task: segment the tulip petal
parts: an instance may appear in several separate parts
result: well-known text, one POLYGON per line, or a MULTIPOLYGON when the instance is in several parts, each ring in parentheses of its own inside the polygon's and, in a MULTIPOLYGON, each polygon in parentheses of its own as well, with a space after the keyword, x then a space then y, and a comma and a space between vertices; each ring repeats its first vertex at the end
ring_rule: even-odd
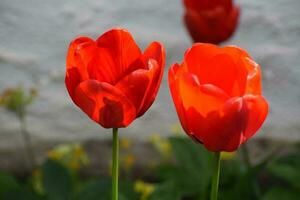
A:
POLYGON ((217 46, 212 44, 204 43, 196 43, 189 49, 185 52, 184 58, 184 62, 186 62, 189 67, 190 72, 192 72, 196 74, 199 74, 200 71, 196 71, 200 68, 206 65, 208 61, 209 61, 216 55, 217 55, 220 50, 221 49, 217 46))
POLYGON ((82 68, 86 67, 83 65, 89 60, 91 55, 93 55, 93 51, 95 46, 93 40, 87 37, 79 37, 70 43, 67 55, 67 68, 71 68, 75 67, 82 68))
POLYGON ((90 118, 101 125, 105 128, 116 128, 125 127, 129 125, 133 120, 136 116, 136 111, 134 106, 123 94, 123 93, 113 86, 107 83, 102 83, 95 80, 88 80, 79 84, 79 85, 76 89, 74 101, 76 105, 80 107, 90 118))
POLYGON ((244 67, 236 65, 234 58, 231 56, 222 52, 222 49, 214 45, 201 44, 197 44, 192 47, 185 55, 185 61, 189 71, 197 75, 201 84, 212 84, 220 88, 225 91, 228 95, 233 96, 242 96, 245 90, 247 78, 247 71, 244 67))
POLYGON ((243 97, 248 111, 247 124, 244 134, 243 142, 247 141, 249 138, 253 136, 262 125, 265 120, 267 116, 269 107, 267 101, 261 96, 247 95, 243 97))
POLYGON ((190 133, 189 128, 188 130, 187 118, 185 114, 185 111, 183 106, 181 96, 180 98, 179 84, 178 77, 183 73, 179 71, 184 67, 182 67, 177 63, 173 65, 172 65, 170 69, 169 68, 168 78, 171 95, 180 121, 182 126, 186 133, 190 133))
POLYGON ((80 74, 77 68, 73 67, 74 68, 67 69, 65 80, 65 84, 69 94, 72 100, 74 100, 74 96, 76 87, 80 84, 81 80, 82 79, 80 74))
POLYGON ((225 101, 230 97, 220 89, 213 85, 209 84, 200 85, 197 76, 194 75, 189 73, 185 73, 180 77, 179 78, 179 93, 181 97, 184 108, 187 110, 191 107, 194 107, 201 115, 205 116, 209 113, 216 110, 220 109, 223 105, 225 101), (197 100, 197 102, 194 101, 197 100))
POLYGON ((140 116, 144 114, 149 108, 153 103, 158 92, 162 79, 164 71, 165 59, 165 51, 163 47, 160 43, 156 42, 153 42, 145 51, 142 57, 142 59, 146 65, 149 71, 152 71, 152 79, 150 79, 150 82, 141 105, 139 109, 138 116, 140 116))
POLYGON ((246 89, 245 93, 248 94, 257 95, 261 95, 262 93, 261 69, 259 65, 251 59, 249 58, 244 58, 244 64, 247 68, 248 73, 247 80, 246 89))
POLYGON ((74 96, 75 89, 79 83, 83 81, 88 79, 88 74, 86 70, 88 64, 91 59, 96 47, 95 46, 95 42, 91 39, 87 37, 80 37, 71 42, 70 44, 67 55, 66 66, 66 71, 65 84, 72 99, 74 96))
POLYGON ((183 0, 184 4, 185 5, 187 9, 191 9, 195 10, 199 12, 204 11, 207 9, 211 9, 217 7, 223 7, 226 9, 224 10, 230 11, 230 8, 231 10, 233 3, 232 5, 232 0, 183 0))
POLYGON ((242 133, 246 126, 247 120, 247 110, 243 102, 243 99, 235 97, 230 99, 224 104, 223 108, 218 111, 211 112, 205 117, 198 112, 192 107, 187 111, 189 118, 191 126, 193 126, 193 136, 203 143, 208 150, 216 152, 221 151, 225 151, 229 152, 234 151, 238 148, 242 141, 243 137, 242 133))
POLYGON ((158 42, 152 42, 144 52, 142 56, 142 60, 143 60, 145 66, 148 66, 148 62, 150 59, 154 59, 160 67, 163 67, 165 64, 165 50, 163 46, 158 42))
POLYGON ((198 0, 183 0, 184 6, 185 4, 186 9, 190 10, 194 10, 198 11, 196 10, 200 11, 201 6, 200 5, 200 1, 198 0))
POLYGON ((152 61, 149 61, 150 68, 148 70, 144 69, 139 69, 131 73, 125 77, 120 80, 116 85, 115 87, 122 91, 125 96, 130 100, 135 107, 138 114, 139 116, 139 112, 145 100, 146 92, 150 86, 150 83, 152 83, 155 74, 159 69, 158 65, 157 64, 154 60, 150 60, 152 61))
POLYGON ((246 68, 247 74, 247 80, 245 92, 246 94, 261 95, 262 88, 261 79, 261 70, 260 66, 256 63, 246 51, 236 46, 229 46, 222 48, 222 51, 227 53, 231 55, 231 57, 235 62, 237 66, 243 66, 246 68))
POLYGON ((220 111, 216 111, 209 113, 206 118, 194 109, 190 109, 187 111, 191 125, 196 124, 199 126, 194 126, 192 129, 195 133, 192 135, 203 143, 208 150, 213 151, 229 151, 227 152, 235 151, 241 144, 245 142, 253 136, 262 125, 267 115, 268 111, 268 104, 262 96, 256 96, 250 95, 243 97, 235 97, 228 100, 220 111))
POLYGON ((240 9, 233 6, 232 0, 184 0, 184 4, 186 8, 186 12, 184 17, 185 23, 190 34, 194 42, 201 42, 217 44, 222 42, 232 36, 236 27, 238 23, 240 9))
POLYGON ((91 77, 99 81, 103 82, 107 82, 113 84, 117 83, 120 79, 136 69, 142 66, 137 66, 135 63, 141 55, 141 51, 137 45, 129 32, 123 29, 112 29, 101 36, 97 39, 98 53, 94 58, 88 69, 91 77))

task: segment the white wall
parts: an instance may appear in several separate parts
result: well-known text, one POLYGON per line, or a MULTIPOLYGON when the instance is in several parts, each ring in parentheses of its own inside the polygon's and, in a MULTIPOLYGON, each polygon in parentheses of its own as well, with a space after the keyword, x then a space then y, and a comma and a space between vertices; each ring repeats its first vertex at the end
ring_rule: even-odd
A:
MULTIPOLYGON (((0 0, 0 90, 19 84, 38 87, 40 95, 36 102, 31 106, 28 120, 30 132, 35 136, 35 141, 87 139, 93 137, 110 137, 109 131, 101 128, 90 120, 72 104, 64 87, 65 55, 69 41, 79 35, 87 35, 94 38, 109 28, 117 26, 127 28, 143 48, 153 40, 158 40, 164 43, 167 49, 168 62, 166 68, 166 72, 171 62, 180 62, 185 49, 190 46, 191 42, 181 21, 182 11, 181 0, 155 0, 149 1, 131 0, 0 0)), ((300 28, 300 0, 241 0, 237 2, 242 6, 242 16, 239 28, 235 36, 226 44, 236 44, 248 50, 263 68, 265 95, 270 102, 271 109, 269 117, 260 136, 275 137, 286 139, 300 139, 300 28)), ((135 121, 129 129, 120 131, 128 136, 144 139, 154 132, 158 132, 164 135, 168 134, 170 125, 178 121, 170 98, 165 75, 165 79, 156 102, 152 107, 143 117, 135 121)), ((0 147, 8 147, 19 143, 18 123, 13 116, 1 108, 0 113, 0 147)))

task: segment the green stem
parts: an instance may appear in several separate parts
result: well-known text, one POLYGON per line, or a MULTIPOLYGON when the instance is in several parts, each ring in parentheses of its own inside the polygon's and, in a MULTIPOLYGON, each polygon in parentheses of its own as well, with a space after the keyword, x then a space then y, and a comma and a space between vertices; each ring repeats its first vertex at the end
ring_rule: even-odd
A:
MULTIPOLYGON (((242 154, 243 158, 243 161, 247 171, 248 171, 249 174, 252 168, 250 157, 250 156, 247 144, 243 144, 241 147, 242 154)), ((251 183, 254 189, 254 194, 256 195, 257 199, 260 199, 261 195, 261 192, 258 184, 256 180, 256 178, 252 178, 254 179, 251 179, 251 183)))
POLYGON ((248 149, 247 144, 243 144, 241 147, 242 154, 243 156, 243 160, 246 167, 246 168, 250 169, 248 168, 251 168, 251 164, 250 157, 248 149))
POLYGON ((213 170, 212 183, 211 192, 211 196, 210 200, 217 200, 218 196, 219 179, 220 173, 220 152, 214 152, 213 157, 213 170))
POLYGON ((112 161, 112 200, 118 200, 118 182, 119 164, 119 145, 118 134, 118 130, 117 128, 113 128, 113 144, 112 161))
POLYGON ((21 128, 20 126, 21 132, 21 133, 25 147, 25 151, 26 151, 29 163, 30 164, 29 169, 30 170, 34 169, 36 166, 36 162, 35 157, 31 140, 31 138, 27 130, 26 123, 24 117, 22 117, 21 119, 20 117, 21 128))

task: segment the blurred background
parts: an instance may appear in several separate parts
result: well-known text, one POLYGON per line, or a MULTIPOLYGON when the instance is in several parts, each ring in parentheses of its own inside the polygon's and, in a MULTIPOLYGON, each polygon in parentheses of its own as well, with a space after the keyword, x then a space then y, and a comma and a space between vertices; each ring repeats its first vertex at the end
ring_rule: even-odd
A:
MULTIPOLYGON (((88 141, 99 141, 111 138, 111 131, 102 128, 92 121, 72 103, 68 95, 64 84, 65 68, 65 58, 69 42, 74 38, 80 35, 85 35, 95 39, 104 32, 113 27, 120 27, 128 29, 142 49, 146 48, 149 43, 154 40, 160 41, 165 45, 167 54, 166 72, 172 63, 181 62, 185 50, 191 46, 192 42, 182 20, 184 9, 180 0, 153 0, 149 1, 133 0, 53 0, 49 1, 31 0, 0 0, 0 91, 13 87, 35 88, 37 95, 32 103, 28 106, 27 121, 27 130, 32 139, 32 143, 37 149, 50 147, 54 144, 69 142, 88 141)), ((286 141, 300 141, 300 57, 300 0, 235 0, 236 4, 241 7, 241 16, 239 25, 233 37, 221 45, 237 45, 247 50, 262 67, 264 94, 270 105, 270 112, 267 120, 263 127, 256 137, 286 141)), ((152 135, 157 132, 162 137, 171 135, 170 129, 179 128, 177 116, 170 96, 165 72, 163 83, 156 101, 147 113, 142 117, 134 121, 129 128, 120 130, 121 137, 132 138, 136 141, 144 142, 152 135)), ((16 116, 4 108, 0 108, 0 168, 9 169, 18 169, 20 162, 18 152, 22 151, 23 143, 20 134, 20 124, 16 116)), ((35 154, 40 154, 39 149, 35 154)))
MULTIPOLYGON (((167 63, 165 67, 166 73, 171 63, 181 62, 183 53, 192 43, 183 23, 182 17, 184 10, 181 1, 167 0, 140 1, 136 0, 126 0, 100 1, 88 0, 84 1, 76 0, 64 1, 54 0, 48 1, 26 0, 0 0, 0 90, 21 85, 25 87, 35 87, 38 91, 38 97, 30 107, 27 119, 30 131, 36 143, 51 141, 82 140, 93 138, 110 138, 110 130, 103 129, 86 117, 71 101, 64 86, 65 66, 65 58, 69 42, 77 36, 85 35, 95 39, 104 32, 113 27, 122 27, 128 29, 140 46, 144 49, 152 40, 158 40, 165 45, 167 52, 167 63)), ((244 0, 239 0, 235 2, 241 6, 241 16, 240 23, 233 37, 221 45, 237 45, 246 49, 261 66, 263 71, 264 94, 270 103, 270 113, 262 131, 257 137, 272 137, 287 140, 300 139, 299 129, 300 111, 300 78, 300 39, 300 2, 296 0, 267 0, 263 1, 257 0, 250 1, 244 0)), ((178 122, 167 85, 167 77, 165 72, 163 83, 156 101, 149 111, 125 130, 121 130, 122 135, 142 139, 155 131, 167 136, 171 125, 178 122)), ((0 148, 7 148, 18 145, 19 125, 14 116, 5 110, 1 108, 0 121, 0 148)))

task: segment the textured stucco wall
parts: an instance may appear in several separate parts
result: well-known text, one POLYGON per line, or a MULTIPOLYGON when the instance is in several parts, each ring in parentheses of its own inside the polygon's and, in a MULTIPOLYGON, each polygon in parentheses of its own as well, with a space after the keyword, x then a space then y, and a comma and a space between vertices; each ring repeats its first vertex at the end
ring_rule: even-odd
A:
MULTIPOLYGON (((109 130, 100 128, 75 107, 69 98, 64 87, 65 55, 69 41, 79 35, 87 35, 94 38, 111 27, 120 26, 128 29, 143 48, 153 40, 159 40, 165 44, 167 51, 167 70, 171 62, 180 62, 185 49, 190 46, 191 42, 182 24, 181 18, 183 11, 180 0, 154 0, 150 1, 132 0, 63 0, 0 0, 0 89, 21 84, 28 86, 36 86, 39 90, 39 96, 36 102, 30 107, 28 119, 29 130, 34 137, 35 142, 75 140, 89 139, 93 137, 102 138, 110 137, 109 130)), ((257 62, 261 64, 263 72, 265 97, 270 101, 270 114, 263 130, 259 135, 293 140, 300 139, 300 58, 300 0, 241 0, 236 2, 242 6, 241 22, 238 30, 233 38, 225 44, 236 44, 248 50, 257 62)), ((168 135, 170 125, 178 121, 168 91, 165 74, 162 87, 156 101, 149 111, 141 118, 137 120, 126 130, 121 130, 122 134, 140 139, 146 139, 153 131, 168 135)), ((0 147, 5 148, 20 144, 20 139, 18 131, 18 123, 13 116, 1 108, 0 113, 0 147)))

